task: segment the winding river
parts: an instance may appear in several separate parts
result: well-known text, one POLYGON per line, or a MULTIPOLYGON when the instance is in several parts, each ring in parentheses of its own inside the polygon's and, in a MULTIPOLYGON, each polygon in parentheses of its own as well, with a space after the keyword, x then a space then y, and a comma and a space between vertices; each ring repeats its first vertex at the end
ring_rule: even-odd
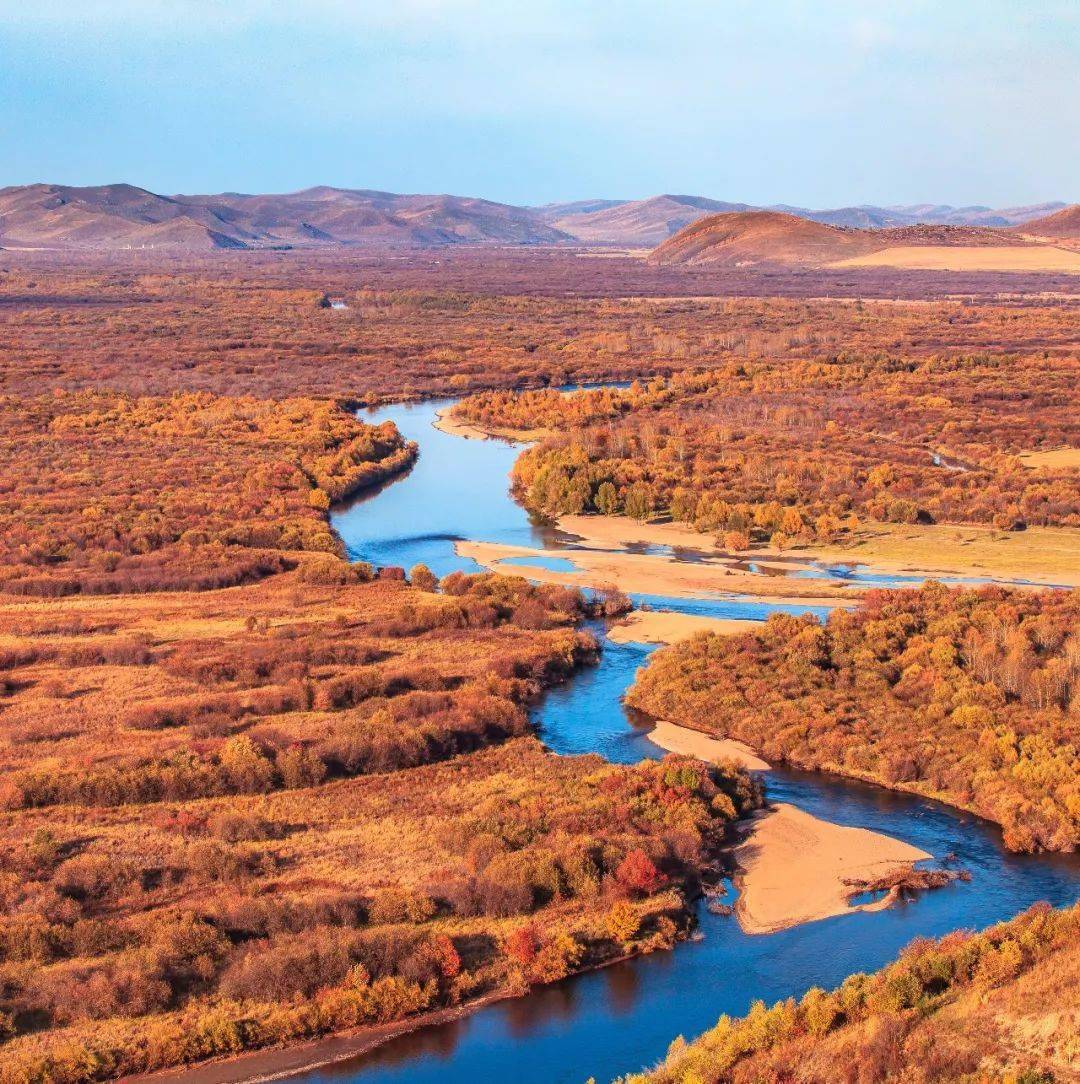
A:
MULTIPOLYGON (((714 916, 703 908, 695 941, 536 990, 523 998, 496 1003, 462 1019, 403 1035, 364 1055, 291 1078, 307 1082, 354 1081, 358 1084, 460 1084, 511 1078, 518 1084, 602 1081, 657 1061, 677 1034, 690 1037, 712 1026, 722 1013, 743 1014, 756 998, 771 1002, 814 986, 833 987, 853 972, 877 969, 917 935, 936 936, 961 927, 981 927, 1014 915, 1039 899, 1061 906, 1080 898, 1080 864, 1072 857, 1010 855, 1001 847, 999 829, 939 804, 817 774, 774 771, 767 776, 767 794, 831 821, 889 833, 939 857, 954 852, 973 878, 883 911, 855 913, 762 936, 744 935, 734 919, 714 916)), ((392 406, 360 414, 368 422, 392 420, 407 437, 419 441, 422 455, 407 477, 334 513, 333 522, 353 559, 407 567, 422 561, 440 576, 456 569, 479 571, 475 562, 455 555, 454 542, 462 539, 530 546, 572 546, 556 532, 534 526, 507 492, 507 476, 519 449, 501 441, 466 440, 432 428, 436 413, 447 401, 392 406)), ((541 740, 558 754, 599 753, 613 762, 630 762, 662 755, 623 709, 620 698, 653 648, 604 639, 601 663, 549 692, 534 713, 541 740)), ((716 616, 764 618, 772 607, 766 603, 705 599, 648 599, 654 606, 716 616)))

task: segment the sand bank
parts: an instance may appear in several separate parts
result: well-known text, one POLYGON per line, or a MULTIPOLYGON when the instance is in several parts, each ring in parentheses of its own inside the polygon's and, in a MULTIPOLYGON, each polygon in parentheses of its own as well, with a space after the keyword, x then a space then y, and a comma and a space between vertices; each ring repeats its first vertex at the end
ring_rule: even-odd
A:
POLYGON ((548 550, 492 543, 461 541, 454 546, 459 555, 470 557, 489 570, 521 575, 537 581, 596 588, 613 587, 630 594, 693 598, 733 595, 777 603, 786 602, 811 606, 835 606, 858 597, 859 591, 831 581, 799 581, 776 579, 734 570, 721 564, 678 562, 667 557, 591 550, 548 550), (572 560, 579 568, 574 571, 563 571, 528 565, 501 565, 500 561, 508 557, 558 558, 572 560))
POLYGON ((696 531, 684 524, 672 522, 660 523, 647 523, 623 516, 600 516, 568 515, 560 517, 557 523, 559 529, 580 538, 580 545, 590 548, 624 548, 629 545, 640 544, 659 545, 717 554, 721 552, 715 543, 713 535, 696 531))
POLYGON ((694 757, 712 763, 731 760, 751 771, 770 771, 770 765, 759 757, 746 744, 730 739, 718 739, 688 728, 662 721, 647 735, 649 740, 666 751, 694 757))
POLYGON ((761 626, 761 622, 749 620, 712 618, 685 614, 669 611, 639 611, 633 612, 624 620, 608 629, 608 638, 617 643, 656 643, 669 644, 702 632, 710 632, 726 635, 752 630, 761 626))
POLYGON ((791 805, 781 803, 754 816, 747 837, 734 852, 741 872, 738 878, 740 893, 735 909, 741 926, 747 933, 765 933, 858 910, 881 909, 886 900, 852 907, 847 904, 842 878, 875 878, 904 865, 932 857, 920 849, 880 833, 841 826, 821 820, 791 805))

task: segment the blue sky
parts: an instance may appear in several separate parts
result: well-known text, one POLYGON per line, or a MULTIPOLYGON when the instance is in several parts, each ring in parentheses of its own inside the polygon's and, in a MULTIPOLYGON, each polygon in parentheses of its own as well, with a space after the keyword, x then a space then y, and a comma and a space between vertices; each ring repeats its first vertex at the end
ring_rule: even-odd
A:
POLYGON ((0 0, 0 185, 42 181, 81 184, 126 180, 161 192, 286 191, 317 184, 479 195, 523 204, 599 196, 634 198, 668 190, 757 203, 785 202, 812 206, 926 201, 1001 205, 1080 197, 1080 0, 893 0, 621 2, 434 0, 293 0, 0 0))

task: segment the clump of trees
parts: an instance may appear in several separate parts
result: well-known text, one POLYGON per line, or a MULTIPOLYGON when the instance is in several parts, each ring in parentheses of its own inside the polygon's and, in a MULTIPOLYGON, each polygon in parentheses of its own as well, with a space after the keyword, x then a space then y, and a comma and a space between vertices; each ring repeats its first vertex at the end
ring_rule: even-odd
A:
POLYGON ((244 584, 296 566, 295 551, 339 553, 340 544, 329 528, 326 513, 331 503, 401 473, 414 461, 417 447, 403 439, 392 424, 368 427, 333 402, 296 398, 279 401, 219 397, 203 392, 160 397, 137 397, 93 392, 66 392, 19 401, 18 409, 0 409, 0 455, 18 467, 0 489, 0 591, 30 597, 174 590, 208 590, 244 584))
POLYGON ((605 765, 596 758, 554 758, 532 739, 523 739, 443 764, 322 786, 209 800, 88 811, 77 823, 61 818, 29 832, 16 818, 0 835, 0 1015, 5 1068, 16 1079, 94 1080, 164 1068, 368 1024, 386 1023, 497 991, 520 991, 623 955, 669 945, 688 925, 690 896, 733 820, 761 803, 759 787, 742 772, 675 757, 634 766, 605 765))
POLYGON ((1080 845, 1080 591, 1034 592, 999 588, 951 589, 931 582, 918 590, 870 591, 856 610, 835 610, 824 624, 812 616, 773 615, 759 630, 735 636, 702 635, 655 653, 629 692, 627 702, 651 715, 746 742, 767 759, 856 777, 934 797, 1001 824, 1009 849, 1072 851, 1080 845))
POLYGON ((1065 360, 1049 369, 1016 360, 1006 368, 999 358, 974 357, 903 364, 890 358, 816 362, 730 364, 615 389, 578 392, 485 393, 465 400, 456 408, 467 420, 493 427, 544 428, 553 435, 521 456, 514 469, 515 492, 531 511, 543 517, 588 513, 646 518, 662 513, 704 532, 771 543, 781 550, 796 542, 832 541, 865 521, 884 523, 983 523, 1010 530, 1027 524, 1080 526, 1080 494, 1075 467, 1029 469, 1017 455, 1036 446, 1078 445, 1080 437, 1068 385, 1078 374, 1065 360), (1041 418, 1037 435, 1031 432, 1030 410, 1041 418))

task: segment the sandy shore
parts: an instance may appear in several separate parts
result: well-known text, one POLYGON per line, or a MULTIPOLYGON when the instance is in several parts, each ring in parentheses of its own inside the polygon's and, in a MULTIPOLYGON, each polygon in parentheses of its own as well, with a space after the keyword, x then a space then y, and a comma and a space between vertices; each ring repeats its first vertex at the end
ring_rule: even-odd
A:
POLYGON ((548 550, 491 543, 462 541, 454 546, 459 555, 470 557, 489 570, 526 576, 537 581, 596 588, 613 587, 630 594, 693 598, 730 595, 775 603, 789 603, 810 606, 834 606, 858 599, 859 591, 830 581, 797 581, 777 579, 736 571, 719 564, 678 562, 666 557, 590 550, 548 550), (568 559, 579 567, 574 571, 558 571, 537 566, 499 565, 504 558, 521 556, 568 559))
POLYGON ((557 523, 558 528, 581 539, 580 545, 590 548, 621 548, 633 544, 663 545, 711 553, 720 553, 712 535, 695 531, 686 525, 673 522, 661 523, 644 523, 626 516, 599 516, 568 515, 560 517, 557 523))
POLYGON ((844 827, 818 819, 792 805, 779 804, 754 816, 748 836, 734 853, 741 871, 738 879, 740 894, 735 908, 741 927, 748 933, 768 933, 795 925, 856 911, 881 909, 888 902, 882 901, 851 907, 845 899, 842 878, 873 878, 912 862, 932 857, 926 852, 888 836, 863 829, 844 827))
POLYGON ((751 771, 770 771, 770 765, 759 757, 746 744, 730 739, 717 739, 694 730, 667 722, 660 721, 648 735, 649 740, 666 751, 694 757, 712 763, 730 760, 751 771))
POLYGON ((728 635, 760 628, 763 622, 749 620, 713 618, 683 614, 669 611, 634 611, 626 618, 608 629, 608 638, 617 643, 656 643, 669 644, 702 632, 711 632, 722 635, 728 635))

